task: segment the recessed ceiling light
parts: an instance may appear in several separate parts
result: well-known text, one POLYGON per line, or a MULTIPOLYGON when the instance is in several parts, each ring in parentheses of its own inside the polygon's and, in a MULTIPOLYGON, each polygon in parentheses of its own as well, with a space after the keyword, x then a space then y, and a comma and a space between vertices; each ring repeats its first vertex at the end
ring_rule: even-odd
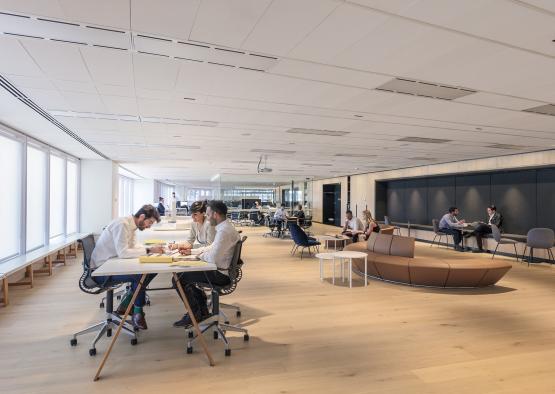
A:
POLYGON ((249 136, 252 134, 250 133, 243 133, 240 135, 245 136, 249 136))
POLYGON ((196 98, 186 97, 184 97, 185 100, 194 101, 196 100, 196 98))
POLYGON ((362 118, 364 116, 356 114, 353 116, 360 118, 362 118))
POLYGON ((356 166, 355 170, 359 170, 358 166, 357 168, 356 166))
POLYGON ((480 131, 482 131, 482 128, 478 127, 476 127, 475 130, 480 131))

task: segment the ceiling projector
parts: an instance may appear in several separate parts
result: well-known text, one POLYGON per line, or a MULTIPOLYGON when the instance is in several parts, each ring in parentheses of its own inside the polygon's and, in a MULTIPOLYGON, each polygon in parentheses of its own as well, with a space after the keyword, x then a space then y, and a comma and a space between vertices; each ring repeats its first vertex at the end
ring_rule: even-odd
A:
POLYGON ((257 172, 260 173, 268 173, 272 172, 272 169, 268 167, 267 166, 267 156, 264 156, 264 164, 261 166, 263 158, 261 155, 257 166, 257 172))

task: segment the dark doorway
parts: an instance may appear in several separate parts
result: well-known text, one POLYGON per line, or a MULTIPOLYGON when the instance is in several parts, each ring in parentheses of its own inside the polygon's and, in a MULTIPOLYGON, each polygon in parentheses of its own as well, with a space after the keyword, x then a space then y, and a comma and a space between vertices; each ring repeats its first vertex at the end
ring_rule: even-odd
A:
POLYGON ((323 187, 323 223, 337 226, 341 226, 341 184, 324 184, 323 187))

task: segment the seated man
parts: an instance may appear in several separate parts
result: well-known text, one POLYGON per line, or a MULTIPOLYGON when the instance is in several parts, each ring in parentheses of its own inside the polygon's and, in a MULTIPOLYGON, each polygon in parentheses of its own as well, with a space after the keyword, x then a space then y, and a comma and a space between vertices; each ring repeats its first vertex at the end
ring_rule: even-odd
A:
MULTIPOLYGON (((160 216, 156 208, 151 205, 144 205, 135 215, 116 219, 111 222, 103 231, 97 241, 91 257, 90 267, 94 271, 110 258, 136 258, 147 253, 163 253, 164 249, 159 246, 147 248, 136 244, 135 233, 137 229, 141 231, 151 227, 153 223, 160 221, 160 216)), ((132 321, 136 328, 146 330, 147 326, 143 310, 146 298, 145 289, 156 274, 147 275, 142 288, 134 302, 132 321)), ((117 284, 130 282, 133 293, 138 286, 141 275, 130 275, 97 276, 93 279, 99 283, 103 283, 108 286, 117 284)), ((123 315, 133 295, 129 293, 122 301, 116 312, 123 315)))
POLYGON ((457 216, 459 212, 458 208, 454 207, 450 207, 448 212, 442 217, 439 223, 439 230, 442 232, 453 236, 454 244, 454 249, 458 251, 464 252, 464 249, 460 245, 462 238, 462 233, 461 229, 464 225, 464 220, 458 220, 457 216))
MULTIPOLYGON (((216 230, 214 241, 211 245, 195 249, 180 249, 181 254, 194 254, 198 255, 200 259, 210 263, 214 263, 219 269, 215 271, 193 272, 184 273, 180 275, 179 280, 185 291, 187 299, 198 322, 206 319, 209 315, 206 298, 203 291, 189 284, 197 283, 216 284, 214 285, 224 286, 230 283, 228 270, 232 260, 235 248, 240 237, 234 226, 227 219, 227 206, 221 201, 209 201, 206 213, 207 218, 216 230)), ((174 323, 174 327, 189 327, 193 322, 187 313, 182 318, 182 319, 174 323)))
POLYGON ((501 231, 502 221, 503 219, 501 214, 497 212, 496 205, 492 205, 487 208, 487 213, 488 215, 487 222, 480 222, 477 226, 472 232, 465 234, 465 237, 475 236, 477 242, 478 250, 473 250, 472 253, 484 253, 482 240, 484 236, 492 233, 491 224, 496 225, 501 231))
POLYGON ((353 217, 352 211, 347 209, 346 214, 347 219, 343 229, 342 234, 349 236, 353 238, 353 242, 358 242, 358 235, 363 232, 363 225, 361 220, 357 218, 353 217))
POLYGON ((165 216, 165 212, 164 199, 163 197, 159 197, 159 202, 157 208, 157 210, 160 216, 165 216))

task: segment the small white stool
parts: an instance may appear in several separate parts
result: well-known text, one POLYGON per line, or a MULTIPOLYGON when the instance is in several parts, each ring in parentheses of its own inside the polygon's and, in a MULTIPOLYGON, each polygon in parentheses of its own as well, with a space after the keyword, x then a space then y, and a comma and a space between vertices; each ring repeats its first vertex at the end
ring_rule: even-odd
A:
MULTIPOLYGON (((364 258, 365 264, 364 275, 365 287, 368 283, 367 274, 367 254, 363 252, 351 251, 341 251, 333 253, 334 257, 340 259, 341 263, 341 267, 342 279, 344 270, 343 268, 344 260, 348 259, 349 265, 349 287, 352 288, 352 258, 364 258)), ((335 276, 335 268, 334 270, 334 278, 335 276)))
POLYGON ((319 259, 320 267, 320 280, 323 281, 324 267, 325 260, 326 261, 332 261, 333 269, 333 277, 332 282, 334 285, 335 281, 335 258, 334 253, 319 253, 314 256, 319 259))

